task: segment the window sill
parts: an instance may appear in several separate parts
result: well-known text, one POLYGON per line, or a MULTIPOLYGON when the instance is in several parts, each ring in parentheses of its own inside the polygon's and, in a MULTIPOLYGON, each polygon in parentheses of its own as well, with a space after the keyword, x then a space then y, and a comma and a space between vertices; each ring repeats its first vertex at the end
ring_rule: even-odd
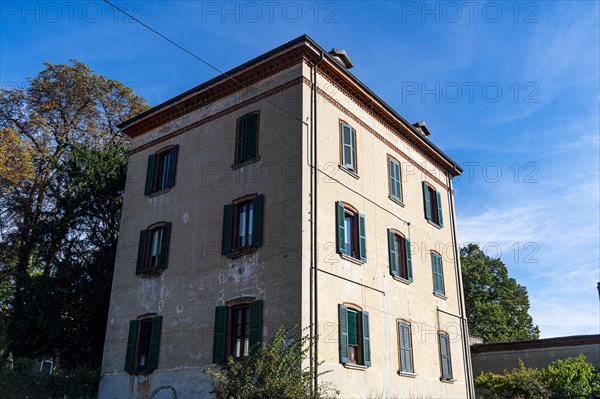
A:
POLYGON ((407 285, 413 284, 411 283, 413 282, 409 280, 399 276, 392 276, 394 280, 398 281, 407 285))
POLYGON ((442 229, 442 227, 436 223, 431 221, 432 220, 427 219, 427 222, 431 225, 437 228, 438 229, 442 229))
POLYGON ((401 206, 401 207, 405 207, 405 205, 401 200, 390 195, 388 195, 388 198, 395 203, 401 206))
POLYGON ((162 274, 164 270, 165 269, 153 269, 151 270, 144 271, 141 273, 137 275, 141 277, 142 278, 149 278, 156 277, 162 274))
POLYGON ((242 256, 252 254, 258 251, 258 247, 250 247, 252 248, 247 248, 235 250, 233 252, 223 255, 229 258, 238 258, 242 256))
POLYGON ((147 375, 151 374, 154 370, 150 369, 143 369, 141 370, 132 370, 127 372, 131 375, 147 375))
POLYGON ((340 254, 341 258, 356 264, 358 265, 362 265, 366 262, 361 261, 361 260, 345 254, 341 253, 340 254))
POLYGON ((447 300, 447 296, 444 295, 434 291, 433 294, 435 296, 441 299, 446 300, 447 300))
POLYGON ((365 371, 369 368, 367 366, 349 363, 343 363, 343 367, 348 369, 365 371))
POLYGON ((238 163, 234 163, 231 167, 233 170, 241 168, 250 164, 256 163, 256 162, 260 161, 261 157, 260 155, 254 158, 238 163))
POLYGON ((441 376, 440 380, 441 382, 445 383, 454 384, 452 383, 456 382, 456 380, 452 378, 442 378, 441 376))
POLYGON ((416 378, 418 374, 410 372, 403 372, 399 370, 397 373, 400 376, 412 378, 416 378))
POLYGON ((340 169, 348 174, 354 178, 358 180, 360 177, 356 172, 340 164, 338 165, 339 169, 340 169))
POLYGON ((169 192, 171 191, 171 187, 168 188, 164 189, 163 189, 159 191, 153 192, 147 195, 149 199, 169 192))

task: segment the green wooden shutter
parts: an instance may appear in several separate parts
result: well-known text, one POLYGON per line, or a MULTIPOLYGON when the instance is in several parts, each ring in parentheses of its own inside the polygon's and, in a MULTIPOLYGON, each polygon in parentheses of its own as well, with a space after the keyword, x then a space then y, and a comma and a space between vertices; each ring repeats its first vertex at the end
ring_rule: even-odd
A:
POLYGON ((357 327, 358 323, 358 316, 357 311, 347 310, 347 314, 348 336, 348 346, 354 346, 358 345, 358 331, 357 327))
POLYGON ((413 281, 412 264, 411 243, 409 239, 405 239, 404 241, 405 245, 405 259, 407 272, 407 276, 408 280, 412 282, 413 281))
POLYGON ((438 254, 432 253, 432 259, 434 279, 434 288, 435 292, 443 295, 445 290, 444 289, 443 278, 441 258, 438 254))
POLYGON ((358 222, 359 242, 359 246, 360 260, 363 262, 367 262, 367 256, 366 235, 365 218, 364 214, 358 214, 358 222))
POLYGON ((127 347, 126 351, 125 364, 124 370, 128 372, 132 371, 134 368, 134 363, 136 348, 137 340, 137 336, 138 320, 131 320, 129 324, 129 330, 127 347))
POLYGON ((343 305, 339 304, 338 307, 338 319, 339 341, 339 351, 340 363, 344 364, 348 363, 349 359, 348 346, 348 325, 347 308, 343 305))
POLYGON ((452 379, 452 373, 450 353, 449 342, 449 338, 448 334, 439 334, 439 339, 442 374, 442 378, 447 379, 452 379))
POLYGON ((401 187, 400 183, 399 164, 395 160, 391 159, 389 160, 390 180, 390 195, 395 198, 399 200, 401 199, 401 187))
POLYGON ((425 216, 427 220, 431 220, 431 207, 429 193, 429 187, 427 183, 425 182, 422 183, 423 188, 424 204, 425 216))
POLYGON ((255 158, 257 154, 257 127, 258 115, 255 113, 245 116, 244 139, 243 161, 248 160, 255 158))
POLYGON ((441 199, 441 195, 439 191, 436 191, 437 209, 438 219, 438 223, 440 227, 443 227, 444 226, 443 221, 442 204, 441 199))
POLYGON ((410 335, 410 325, 402 321, 399 325, 399 330, 401 345, 401 371, 406 372, 413 372, 412 363, 412 353, 410 335))
POLYGON ((144 193, 145 195, 149 195, 153 192, 154 188, 154 176, 156 160, 156 154, 151 154, 148 158, 147 172, 145 185, 145 189, 144 193))
POLYGON ((148 368, 152 370, 157 368, 159 349, 162 321, 162 316, 158 316, 153 319, 152 323, 150 345, 149 349, 148 362, 148 368))
POLYGON ((222 255, 226 255, 233 252, 233 232, 234 214, 235 208, 233 204, 228 204, 224 206, 223 222, 222 237, 222 255))
POLYGON ((354 153, 353 144, 353 130, 350 125, 344 124, 342 126, 342 160, 343 166, 354 170, 354 162, 353 157, 354 153))
POLYGON ((336 204, 336 211, 337 233, 337 253, 345 253, 345 214, 343 202, 339 201, 336 204))
POLYGON ((262 327, 263 323, 262 319, 263 313, 263 300, 258 300, 250 303, 250 315, 249 338, 249 350, 255 350, 261 346, 262 340, 262 327))
POLYGON ((398 276, 398 269, 396 259, 395 236, 395 234, 389 227, 387 231, 388 235, 388 250, 389 262, 390 274, 394 276, 398 276))
POLYGON ((140 233, 137 261, 136 268, 136 275, 142 274, 144 271, 146 251, 147 240, 148 230, 141 230, 140 233))
POLYGON ((244 149, 245 139, 245 135, 246 117, 244 116, 238 120, 237 133, 237 162, 241 162, 244 161, 244 156, 245 152, 244 149))
POLYGON ((370 344, 369 319, 368 312, 361 312, 362 318, 362 333, 363 355, 363 365, 367 367, 371 367, 370 344))
POLYGON ((263 213, 264 195, 257 195, 253 201, 253 214, 252 237, 252 241, 251 246, 256 248, 262 245, 263 235, 263 213))
POLYGON ((169 166, 168 170, 166 187, 169 188, 174 186, 176 173, 178 154, 178 149, 179 145, 175 145, 170 149, 169 160, 169 166))
POLYGON ((357 167, 356 162, 357 164, 356 155, 356 133, 355 129, 351 129, 351 142, 352 156, 351 160, 352 170, 356 172, 357 172, 357 167))
POLYGON ((397 196, 400 201, 402 198, 402 189, 400 171, 400 167, 399 163, 395 162, 395 175, 397 187, 396 192, 397 190, 397 196))
POLYGON ((227 322, 228 320, 228 310, 227 306, 217 306, 215 310, 214 336, 213 347, 213 363, 221 363, 225 361, 226 353, 227 322))
POLYGON ((171 223, 169 222, 162 227, 160 252, 159 256, 158 269, 167 269, 169 247, 171 231, 171 223))

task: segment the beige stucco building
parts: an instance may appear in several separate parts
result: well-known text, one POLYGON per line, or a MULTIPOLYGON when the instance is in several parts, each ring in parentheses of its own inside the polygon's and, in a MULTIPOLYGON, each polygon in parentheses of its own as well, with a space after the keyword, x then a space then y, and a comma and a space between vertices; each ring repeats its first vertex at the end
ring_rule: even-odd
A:
POLYGON ((176 391, 179 398, 210 397, 210 382, 201 372, 208 367, 217 367, 228 356, 243 357, 253 346, 266 342, 281 325, 313 326, 311 333, 321 337, 315 351, 319 371, 332 370, 319 379, 333 382, 343 398, 472 398, 470 360, 457 243, 452 178, 461 172, 461 168, 430 141, 426 125, 408 123, 347 70, 352 63, 342 51, 326 52, 307 36, 302 36, 152 109, 120 126, 132 139, 119 243, 113 282, 99 398, 143 398, 162 388, 161 395, 176 391))

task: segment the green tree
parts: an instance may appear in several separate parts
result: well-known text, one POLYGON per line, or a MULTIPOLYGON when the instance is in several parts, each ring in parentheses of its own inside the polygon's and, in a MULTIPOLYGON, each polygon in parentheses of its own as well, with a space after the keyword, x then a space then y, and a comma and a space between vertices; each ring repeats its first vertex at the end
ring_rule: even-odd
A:
POLYGON ((120 204, 125 176, 127 138, 119 133, 116 125, 148 108, 145 101, 120 82, 97 75, 83 63, 73 60, 70 65, 45 63, 46 67, 37 77, 30 79, 28 89, 1 89, 0 94, 0 128, 4 137, 10 138, 10 143, 0 146, 0 168, 12 172, 2 182, 0 193, 0 292, 0 310, 8 322, 8 337, 14 357, 29 357, 59 355, 65 363, 73 365, 83 361, 93 367, 98 367, 102 345, 98 334, 103 335, 120 213, 120 204))
POLYGON ((302 399, 311 398, 316 399, 335 398, 337 393, 331 384, 322 383, 313 391, 311 387, 315 373, 308 368, 303 368, 302 364, 307 360, 310 346, 314 344, 308 335, 301 336, 292 329, 280 328, 265 346, 251 350, 249 355, 242 360, 236 362, 231 356, 228 360, 227 366, 218 371, 208 369, 204 372, 212 378, 213 389, 212 393, 219 399, 256 399, 263 398, 302 399))
POLYGON ((515 279, 509 277, 507 268, 500 259, 494 259, 488 256, 475 244, 470 244, 461 249, 461 261, 465 303, 470 335, 481 338, 485 342, 507 342, 534 339, 539 339, 539 329, 534 323, 532 318, 529 314, 529 301, 526 288, 518 284, 515 279))

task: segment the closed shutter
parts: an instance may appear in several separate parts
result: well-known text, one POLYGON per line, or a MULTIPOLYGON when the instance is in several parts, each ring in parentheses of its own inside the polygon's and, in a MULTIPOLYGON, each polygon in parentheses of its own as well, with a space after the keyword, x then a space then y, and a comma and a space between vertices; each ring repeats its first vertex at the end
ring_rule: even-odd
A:
POLYGON ((410 324, 402 322, 399 324, 399 328, 401 351, 401 372, 413 372, 412 363, 411 336, 410 338, 410 324))
POLYGON ((148 368, 152 370, 157 368, 159 349, 162 321, 162 316, 158 316, 152 320, 152 324, 150 344, 148 359, 148 368))
POLYGON ((255 158, 257 154, 257 128, 258 114, 254 113, 245 116, 244 133, 244 142, 243 161, 249 160, 255 158))
POLYGON ((253 201, 253 215, 252 236, 252 240, 251 247, 256 248, 262 245, 263 235, 263 211, 264 195, 257 195, 253 201))
POLYGON ((169 167, 167 176, 167 180, 166 187, 169 188, 174 186, 176 173, 178 154, 178 149, 179 145, 175 145, 170 149, 169 160, 169 167))
POLYGON ((440 352, 442 373, 442 378, 447 379, 452 379, 452 373, 450 353, 449 342, 449 335, 444 333, 439 335, 440 352))
POLYGON ((260 347, 262 340, 262 326, 263 300, 258 300, 250 303, 250 316, 249 339, 249 350, 255 350, 260 347))
POLYGON ((344 364, 348 363, 349 359, 348 346, 348 325, 347 308, 343 305, 339 304, 338 307, 338 319, 339 341, 339 351, 340 363, 344 364))
POLYGON ((142 274, 144 272, 147 240, 148 231, 143 229, 140 233, 137 261, 136 268, 136 275, 142 274))
POLYGON ((137 334, 138 320, 131 320, 129 324, 129 330, 127 347, 126 351, 125 364, 124 370, 128 372, 132 371, 134 368, 134 362, 136 349, 137 339, 137 334))
POLYGON ((354 170, 354 152, 353 143, 354 139, 353 134, 353 130, 351 126, 343 123, 342 128, 342 147, 343 145, 342 154, 342 160, 343 166, 348 168, 354 170))
POLYGON ((150 195, 154 190, 154 176, 156 161, 156 154, 151 154, 148 159, 147 170, 146 180, 145 185, 145 189, 144 194, 146 195, 150 195))
POLYGON ((233 204, 228 204, 224 206, 223 222, 222 237, 222 255, 226 255, 233 252, 233 234, 234 212, 235 208, 233 204))
POLYGON ((408 280, 412 282, 413 280, 412 263, 411 244, 409 239, 405 239, 404 241, 405 245, 405 259, 407 272, 407 276, 408 280))
POLYGON ((439 191, 436 191, 437 209, 438 219, 438 223, 440 227, 443 227, 444 226, 443 221, 442 206, 441 199, 441 195, 439 191))
POLYGON ((432 253, 432 258, 434 278, 434 288, 435 292, 443 295, 445 290, 444 289, 443 278, 441 258, 438 254, 432 253))
POLYGON ((244 161, 245 147, 245 135, 246 117, 244 116, 238 120, 237 133, 238 134, 237 139, 237 157, 236 162, 240 162, 244 161))
POLYGON ((367 261, 367 256, 366 235, 365 218, 364 214, 358 214, 358 221, 359 243, 359 249, 360 259, 363 263, 367 261))
POLYGON ((399 164, 391 158, 389 161, 390 162, 389 166, 390 174, 390 192, 391 196, 397 199, 401 200, 401 190, 400 179, 399 164))
POLYGON ((367 367, 371 367, 370 344, 369 319, 368 312, 361 312, 362 318, 362 332, 363 354, 363 365, 367 367))
POLYGON ((388 250, 389 262, 390 274, 394 276, 398 276, 399 272, 398 267, 396 260, 397 249, 395 247, 395 233, 390 229, 388 229, 388 250))
POLYGON ((431 207, 429 193, 429 188, 428 183, 424 182, 422 183, 423 189, 424 204, 425 216, 427 220, 431 220, 431 207))
POLYGON ((169 222, 162 227, 161 236, 161 242, 159 258, 158 269, 166 269, 167 267, 168 256, 170 239, 171 231, 171 223, 169 222))
POLYGON ((217 306, 215 310, 214 336, 213 347, 213 363, 221 363, 225 361, 226 351, 227 322, 228 318, 228 310, 227 306, 217 306))
POLYGON ((337 241, 337 253, 345 253, 345 215, 344 206, 342 202, 338 201, 336 203, 336 207, 337 241))

